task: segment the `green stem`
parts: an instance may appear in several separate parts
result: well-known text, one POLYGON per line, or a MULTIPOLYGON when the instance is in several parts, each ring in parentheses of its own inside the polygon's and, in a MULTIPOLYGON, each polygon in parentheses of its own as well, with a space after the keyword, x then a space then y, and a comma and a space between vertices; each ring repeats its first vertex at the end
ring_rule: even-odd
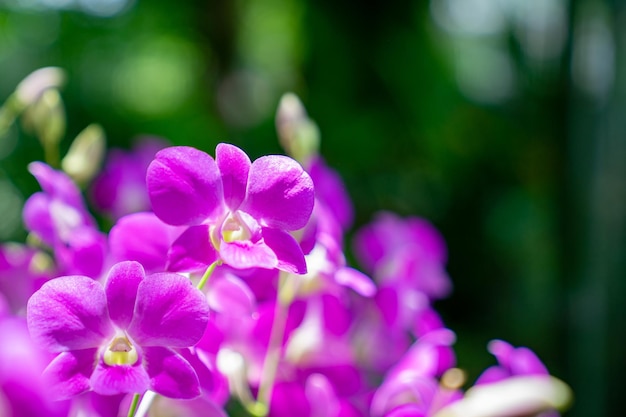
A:
POLYGON ((128 417, 134 417, 138 406, 141 395, 139 394, 134 394, 128 413, 128 417))
MULTIPOLYGON (((155 392, 148 390, 142 397, 138 407, 137 406, 137 411, 134 417, 145 417, 147 414, 153 402, 157 395, 155 392)), ((129 413, 129 417, 131 417, 130 415, 129 413)))
POLYGON ((43 149, 44 147, 44 158, 47 164, 55 168, 60 168, 60 158, 58 146, 56 143, 50 144, 48 142, 44 142, 43 149))
POLYGON ((208 281, 210 277, 215 269, 220 263, 220 262, 221 261, 217 260, 211 264, 207 269, 201 279, 197 286, 197 289, 202 290, 208 281))
POLYGON ((264 417, 268 414, 270 401, 278 367, 281 357, 282 350, 281 347, 286 325, 287 311, 293 297, 287 297, 287 300, 280 296, 280 292, 287 282, 288 276, 281 275, 279 289, 279 296, 277 299, 270 337, 268 348, 264 361, 263 370, 254 411, 256 411, 255 415, 259 417, 264 417))

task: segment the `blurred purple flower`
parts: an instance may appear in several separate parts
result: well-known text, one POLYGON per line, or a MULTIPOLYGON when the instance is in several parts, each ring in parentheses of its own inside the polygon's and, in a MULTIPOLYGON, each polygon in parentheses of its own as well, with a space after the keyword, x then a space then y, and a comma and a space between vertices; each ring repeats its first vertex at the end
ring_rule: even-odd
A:
POLYGON ((299 274, 306 272, 306 266, 302 249, 289 232, 303 228, 309 220, 314 205, 314 192, 311 178, 296 161, 284 156, 273 155, 261 157, 252 163, 248 157, 241 149, 229 144, 219 144, 216 149, 216 159, 201 151, 190 147, 171 147, 160 151, 148 168, 147 185, 154 212, 163 221, 172 225, 190 226, 174 243, 170 252, 168 269, 176 271, 189 271, 202 269, 217 260, 237 268, 257 267, 271 269, 275 268, 299 274))
POLYGON ((335 171, 326 165, 322 157, 318 155, 307 165, 307 169, 314 183, 316 196, 319 201, 329 209, 343 230, 347 230, 352 224, 354 213, 352 203, 341 178, 335 171))
POLYGON ((371 297, 376 293, 376 287, 372 279, 359 271, 348 266, 342 248, 342 242, 343 234, 336 219, 326 206, 316 199, 311 220, 304 229, 301 244, 306 255, 307 273, 298 280, 298 295, 303 296, 320 292, 336 293, 343 291, 339 288, 350 288, 362 296, 371 297))
POLYGON ((180 398, 193 398, 200 394, 198 378, 190 364, 173 349, 192 346, 200 340, 208 323, 208 307, 205 296, 184 277, 170 272, 145 276, 143 269, 139 263, 130 261, 116 264, 111 269, 104 287, 98 282, 83 276, 64 276, 48 282, 29 299, 27 310, 28 327, 34 341, 57 355, 43 373, 50 383, 53 396, 59 399, 69 398, 90 390, 103 395, 114 395, 124 393, 142 393, 149 389, 167 397, 180 398))
POLYGON ((172 226, 163 222, 152 212, 138 212, 121 217, 111 229, 109 233, 109 246, 111 262, 118 262, 130 260, 140 262, 147 273, 162 272, 166 270, 168 252, 171 245, 182 232, 185 227, 172 226))
POLYGON ((42 351, 34 344, 29 335, 26 320, 22 317, 8 316, 0 318, 0 338, 3 342, 0 346, 0 415, 4 417, 58 417, 67 416, 69 406, 68 402, 57 402, 52 399, 47 386, 41 375, 43 370, 51 358, 47 352, 42 351))
POLYGON ((383 382, 374 394, 371 404, 371 413, 372 417, 383 416, 405 416, 428 417, 433 415, 442 407, 461 398, 462 394, 460 391, 441 386, 437 378, 455 364, 455 356, 451 346, 455 339, 454 333, 447 329, 440 329, 431 332, 417 340, 398 363, 387 373, 383 382))
POLYGON ((376 281, 382 286, 390 285, 395 286, 402 292, 406 289, 423 293, 431 299, 437 299, 447 296, 451 290, 451 282, 445 270, 445 264, 447 260, 447 252, 444 240, 438 231, 425 219, 414 217, 403 219, 392 213, 384 212, 379 214, 373 222, 359 230, 355 237, 354 244, 355 254, 366 270, 371 273, 376 281))
POLYGON ((480 375, 475 384, 478 385, 497 382, 513 376, 540 375, 549 376, 548 370, 534 352, 528 348, 524 347, 520 347, 516 348, 504 341, 500 340, 493 340, 488 344, 488 349, 497 359, 498 365, 490 367, 480 375))
POLYGON ((0 294, 3 294, 11 310, 14 314, 23 313, 28 299, 49 277, 45 272, 40 271, 36 264, 36 258, 39 254, 37 250, 20 244, 7 243, 0 246, 0 294))
POLYGON ((106 254, 106 237, 97 229, 96 222, 88 212, 80 191, 71 179, 63 172, 54 170, 49 166, 40 162, 32 162, 29 166, 29 170, 39 182, 43 191, 35 193, 26 201, 23 211, 23 218, 26 228, 53 249, 60 273, 65 274, 80 274, 89 276, 93 278, 98 277, 102 271, 106 254))
POLYGON ((169 145, 165 140, 153 137, 140 137, 131 151, 127 151, 120 149, 112 149, 109 153, 104 169, 94 181, 91 187, 91 198, 96 208, 110 216, 114 219, 118 219, 127 214, 150 210, 151 208, 145 181, 147 168, 157 152, 169 145))

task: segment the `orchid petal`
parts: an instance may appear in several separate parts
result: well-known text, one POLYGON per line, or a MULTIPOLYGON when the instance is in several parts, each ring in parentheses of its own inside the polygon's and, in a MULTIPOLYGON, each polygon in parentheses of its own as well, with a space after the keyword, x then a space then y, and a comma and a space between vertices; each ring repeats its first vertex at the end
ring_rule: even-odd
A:
POLYGON ((228 274, 212 282, 207 293, 207 298, 210 308, 215 311, 229 314, 249 316, 255 311, 256 304, 254 296, 248 286, 241 280, 232 274, 228 274))
POLYGON ((278 261, 274 252, 268 246, 261 242, 253 243, 250 241, 240 241, 226 242, 222 241, 220 244, 220 258, 226 264, 236 268, 243 269, 256 267, 261 268, 272 269, 277 266, 278 261))
POLYGON ((101 362, 96 367, 91 377, 91 384, 94 392, 103 395, 113 395, 125 393, 136 393, 140 394, 146 391, 150 386, 150 379, 147 372, 139 363, 135 366, 123 365, 119 365, 109 366, 101 362))
POLYGON ((54 247, 57 259, 67 273, 83 275, 93 278, 98 278, 102 272, 107 250, 106 245, 106 236, 91 226, 85 226, 81 225, 70 230, 66 242, 56 241, 54 247))
POLYGON ((36 161, 29 164, 28 167, 29 172, 36 178, 44 192, 50 195, 54 198, 62 200, 74 206, 79 207, 83 206, 83 202, 82 195, 79 189, 69 176, 63 172, 56 170, 44 163, 36 161))
POLYGON ((128 215, 119 219, 109 233, 109 246, 112 257, 115 262, 132 260, 140 262, 147 272, 161 272, 165 270, 168 251, 171 243, 179 232, 179 227, 170 226, 163 222, 152 212, 141 212, 128 215))
POLYGON ((194 345, 200 340, 205 330, 208 320, 209 310, 205 295, 193 286, 190 280, 184 276, 172 273, 160 273, 147 276, 139 285, 133 318, 127 332, 141 347, 152 346, 187 347, 194 345))
POLYGON ((43 377, 49 387, 50 397, 55 400, 61 400, 68 399, 91 389, 90 378, 94 368, 95 359, 97 354, 97 349, 86 349, 60 353, 48 366, 43 373, 43 377))
POLYGON ((506 369, 499 366, 491 366, 481 373, 477 379, 474 385, 476 386, 491 383, 498 382, 508 378, 512 376, 506 369))
POLYGON ((271 415, 275 417, 311 416, 311 407, 302 386, 298 383, 290 381, 281 381, 274 384, 270 404, 271 415))
POLYGON ((344 302, 339 297, 329 294, 322 294, 320 298, 321 298, 323 309, 322 313, 324 322, 324 328, 328 335, 333 334, 337 336, 343 335, 348 331, 353 320, 344 302))
POLYGON ((50 215, 50 211, 51 197, 47 194, 43 192, 37 192, 30 196, 26 201, 24 205, 22 214, 23 220, 26 230, 34 233, 45 243, 49 245, 53 244, 56 235, 55 226, 50 215))
POLYGON ((129 325, 132 319, 138 286, 144 278, 145 274, 144 270, 140 263, 132 261, 127 261, 116 264, 110 269, 106 283, 105 289, 107 297, 109 312, 111 319, 115 325, 122 329, 126 329, 129 325))
POLYGON ((321 374, 313 374, 308 377, 305 383, 305 394, 309 403, 311 404, 311 417, 322 417, 335 416, 339 413, 340 407, 337 396, 332 386, 326 377, 321 374))
POLYGON ((390 412, 385 414, 385 417, 428 417, 424 409, 416 404, 407 403, 409 404, 404 404, 391 410, 390 412))
POLYGON ((339 284, 350 288, 360 295, 366 297, 372 297, 376 292, 376 287, 373 281, 366 275, 355 269, 348 267, 344 267, 336 270, 334 277, 335 281, 339 284))
POLYGON ((171 246, 167 255, 167 261, 166 270, 174 272, 191 272, 205 269, 217 259, 218 255, 210 240, 208 225, 189 226, 178 238, 177 238, 171 246))
POLYGON ((339 223, 344 230, 350 227, 354 216, 354 211, 352 203, 341 178, 337 172, 327 166, 322 158, 318 157, 312 161, 308 169, 315 186, 315 192, 318 198, 328 206, 339 223))
POLYGON ((150 377, 151 389, 157 393, 167 397, 181 399, 189 399, 194 398, 200 395, 200 384, 197 375, 189 363, 180 355, 169 349, 158 347, 145 348, 145 361, 147 365, 147 371, 150 377))
POLYGON ((510 368, 513 375, 549 375, 549 373, 545 366, 531 349, 524 347, 519 347, 512 353, 511 357, 510 368))
POLYGON ((245 198, 246 188, 251 162, 248 156, 239 148, 230 144, 220 143, 216 149, 216 163, 221 173, 224 192, 224 199, 227 205, 232 211, 236 210, 245 198))
POLYGON ((313 183, 310 177, 296 161, 288 157, 277 155, 272 155, 259 158, 252 163, 249 174, 246 199, 242 205, 241 210, 248 213, 258 220, 262 220, 263 224, 270 227, 287 230, 296 230, 305 226, 310 218, 314 203, 314 190, 313 183))
POLYGON ((97 347, 111 335, 113 330, 108 316, 106 294, 101 284, 87 277, 81 276, 66 276, 49 281, 30 297, 27 308, 27 318, 29 330, 33 339, 37 343, 53 352, 59 352, 97 347))
POLYGON ((282 230, 271 228, 263 228, 262 232, 265 244, 274 252, 278 260, 277 268, 287 272, 298 274, 306 274, 307 270, 306 261, 304 255, 300 246, 293 236, 282 230))
POLYGON ((200 223, 222 207, 223 193, 220 172, 214 160, 206 153, 191 147, 171 147, 162 150, 157 153, 154 160, 148 167, 146 179, 148 191, 153 210, 158 217, 165 222, 172 225, 191 225, 200 223))

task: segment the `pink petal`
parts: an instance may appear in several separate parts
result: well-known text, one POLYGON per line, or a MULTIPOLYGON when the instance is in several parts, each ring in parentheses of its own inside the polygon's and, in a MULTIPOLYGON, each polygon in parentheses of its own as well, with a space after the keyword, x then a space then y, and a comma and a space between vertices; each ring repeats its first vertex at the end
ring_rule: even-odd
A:
POLYGON ((26 230, 33 232, 45 243, 49 245, 53 244, 57 235, 55 226, 50 214, 50 207, 52 199, 49 195, 43 192, 37 192, 30 196, 25 202, 22 213, 23 220, 26 230))
POLYGON ((174 272, 191 272, 204 270, 217 259, 218 255, 210 240, 209 231, 209 226, 205 225, 189 226, 175 241, 167 253, 167 270, 174 272))
POLYGON ((293 236, 282 230, 271 228, 263 228, 262 231, 264 243, 274 252, 278 261, 277 268, 284 271, 299 274, 305 274, 307 271, 306 261, 304 255, 300 246, 293 236))
POLYGON ((278 155, 272 155, 259 158, 252 163, 249 174, 246 198, 240 209, 248 213, 265 225, 274 228, 289 230, 296 230, 305 226, 310 218, 314 203, 314 190, 313 183, 310 177, 297 162, 290 158, 278 155))
POLYGON ((372 297, 376 292, 376 287, 373 281, 369 277, 357 270, 349 267, 344 267, 337 270, 334 276, 335 281, 339 284, 350 288, 359 294, 365 297, 372 297))
POLYGON ((223 262, 235 268, 244 269, 256 267, 270 269, 276 268, 278 262, 275 253, 266 245, 261 241, 254 243, 250 241, 240 241, 226 242, 222 241, 220 244, 220 257, 223 262))
POLYGON ((91 382, 94 392, 103 395, 113 395, 127 393, 136 393, 140 394, 146 391, 150 386, 150 379, 146 371, 139 361, 135 366, 125 365, 119 365, 109 366, 101 362, 96 367, 91 378, 91 382))
POLYGON ((33 162, 28 165, 28 170, 37 180, 45 193, 56 199, 60 199, 76 207, 83 207, 83 199, 80 190, 67 174, 61 171, 56 170, 44 163, 40 162, 33 162))
POLYGON ((148 373, 150 377, 151 389, 161 395, 172 398, 183 399, 190 399, 199 396, 201 392, 198 378, 195 372, 189 363, 180 355, 169 349, 158 347, 151 347, 144 350, 148 373))
POLYGON ((525 347, 520 347, 515 349, 511 356, 511 361, 510 365, 511 372, 515 375, 549 375, 547 368, 545 366, 533 351, 525 347))
POLYGON ((45 283, 40 290, 34 293, 28 302, 27 311, 28 326, 32 337, 35 342, 53 352, 59 352, 97 347, 111 335, 113 331, 107 310, 107 302, 105 292, 101 284, 87 277, 81 276, 67 276, 54 279, 45 283))
POLYGON ((142 212, 128 215, 119 219, 109 233, 109 246, 113 262, 132 260, 140 262, 147 272, 164 272, 166 264, 167 253, 172 242, 184 228, 169 225, 163 222, 152 212, 142 212))
POLYGON ((344 230, 349 228, 353 220, 354 214, 352 203, 341 178, 337 172, 327 166, 322 158, 319 157, 314 159, 308 169, 315 185, 315 192, 318 198, 328 206, 344 230))
POLYGON ((231 211, 235 211, 244 200, 251 162, 248 156, 242 150, 231 144, 219 143, 216 149, 216 163, 221 173, 224 192, 224 200, 231 211))
POLYGON ((207 295, 208 303, 212 310, 223 313, 238 315, 251 316, 256 308, 256 300, 249 287, 241 280, 234 275, 230 274, 225 274, 211 282, 207 295))
POLYGON ((206 153, 191 147, 172 147, 161 150, 157 153, 154 160, 148 167, 146 179, 147 186, 153 210, 158 217, 165 222, 172 225, 191 225, 200 223, 222 208, 223 192, 220 172, 214 160, 206 153))
POLYGON ((107 297, 109 312, 112 321, 121 329, 126 329, 129 325, 132 319, 138 287, 145 275, 144 270, 140 263, 133 261, 125 261, 114 265, 110 270, 106 283, 105 289, 107 297))
POLYGON ((92 278, 97 278, 101 275, 107 250, 106 245, 106 236, 91 226, 82 226, 82 225, 71 230, 66 241, 62 242, 58 240, 55 243, 54 248, 57 259, 66 273, 85 275, 92 278))
POLYGON ((90 378, 93 371, 97 353, 97 349, 86 349, 60 353, 48 366, 44 371, 43 378, 48 384, 51 398, 55 400, 61 400, 68 399, 91 389, 90 378))
POLYGON ((326 377, 321 374, 313 374, 307 378, 305 385, 305 394, 309 403, 311 404, 311 417, 320 417, 337 416, 339 409, 339 402, 336 394, 332 386, 326 377))
POLYGON ((192 346, 200 340, 207 326, 209 310, 205 295, 193 286, 189 279, 181 275, 173 273, 159 273, 148 276, 139 284, 133 319, 128 329, 128 334, 142 347, 151 346, 186 347, 192 346))

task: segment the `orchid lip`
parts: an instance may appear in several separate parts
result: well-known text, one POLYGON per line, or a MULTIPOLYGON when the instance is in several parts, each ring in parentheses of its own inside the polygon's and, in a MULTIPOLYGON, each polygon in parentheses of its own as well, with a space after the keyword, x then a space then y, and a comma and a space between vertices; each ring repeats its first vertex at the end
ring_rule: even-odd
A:
MULTIPOLYGON (((212 226, 210 229, 210 238, 213 245, 218 251, 222 242, 231 243, 237 241, 247 241, 252 239, 253 233, 250 226, 246 221, 245 214, 238 211, 230 212, 223 217, 221 221, 219 221, 217 226, 212 226)), ((248 219, 249 222, 252 219, 248 219)))
POLYGON ((139 356, 137 350, 127 336, 117 334, 111 341, 103 356, 104 363, 110 366, 121 365, 133 365, 138 362, 139 356))
POLYGON ((224 241, 229 243, 234 241, 249 240, 251 236, 250 230, 245 223, 240 217, 237 213, 231 213, 224 221, 221 228, 222 238, 224 241))

